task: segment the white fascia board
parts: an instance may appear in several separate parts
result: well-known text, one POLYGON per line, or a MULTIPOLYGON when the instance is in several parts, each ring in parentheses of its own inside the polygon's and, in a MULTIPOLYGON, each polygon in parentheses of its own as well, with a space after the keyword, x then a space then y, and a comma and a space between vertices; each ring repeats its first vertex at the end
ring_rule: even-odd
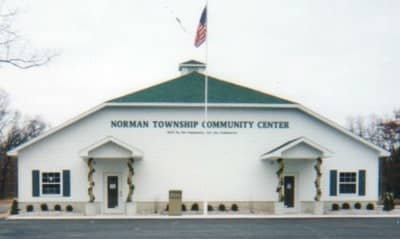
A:
POLYGON ((103 103, 71 119, 60 125, 49 130, 35 138, 7 152, 7 155, 12 157, 16 157, 17 156, 19 151, 43 139, 61 130, 78 121, 98 111, 106 106, 104 103, 103 103))
POLYGON ((390 156, 390 152, 374 144, 351 132, 345 128, 334 122, 324 117, 301 105, 297 105, 297 108, 302 111, 310 115, 323 122, 337 130, 354 139, 362 143, 378 152, 380 157, 388 157, 390 156))
POLYGON ((261 156, 261 160, 276 160, 280 158, 281 158, 281 154, 277 153, 272 153, 270 154, 265 154, 261 156))
MULTIPOLYGON (((304 143, 310 147, 322 152, 322 156, 323 158, 327 158, 332 156, 332 151, 312 141, 305 137, 300 137, 300 138, 292 142, 277 150, 267 154, 263 154, 261 157, 262 160, 268 159, 271 160, 280 158, 284 157, 281 155, 286 151, 295 146, 301 143, 304 143)), ((291 159, 286 157, 285 157, 285 159, 291 159)))
POLYGON ((116 138, 111 136, 108 136, 80 150, 80 156, 83 158, 89 158, 89 152, 110 142, 111 142, 131 152, 132 156, 132 158, 138 159, 142 159, 143 157, 143 153, 141 150, 137 149, 126 143, 116 138))
POLYGON ((319 150, 320 151, 324 154, 324 157, 330 157, 333 153, 332 151, 325 147, 305 137, 301 137, 301 138, 296 144, 296 145, 300 143, 304 143, 315 149, 319 150))

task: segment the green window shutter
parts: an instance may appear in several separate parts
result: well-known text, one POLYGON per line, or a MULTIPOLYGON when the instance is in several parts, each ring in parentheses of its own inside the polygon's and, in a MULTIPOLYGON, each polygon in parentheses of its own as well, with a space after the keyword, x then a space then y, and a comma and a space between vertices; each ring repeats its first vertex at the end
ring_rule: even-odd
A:
POLYGON ((63 196, 65 197, 69 197, 70 195, 71 190, 70 189, 71 186, 70 181, 70 170, 63 170, 62 175, 63 173, 63 178, 62 176, 63 182, 63 196))
POLYGON ((39 197, 40 195, 40 174, 39 170, 33 170, 32 173, 32 196, 35 197, 39 197))
POLYGON ((366 171, 364 170, 359 170, 358 177, 358 195, 361 196, 365 196, 366 182, 366 171))
POLYGON ((337 194, 337 170, 330 170, 330 196, 336 196, 337 194))

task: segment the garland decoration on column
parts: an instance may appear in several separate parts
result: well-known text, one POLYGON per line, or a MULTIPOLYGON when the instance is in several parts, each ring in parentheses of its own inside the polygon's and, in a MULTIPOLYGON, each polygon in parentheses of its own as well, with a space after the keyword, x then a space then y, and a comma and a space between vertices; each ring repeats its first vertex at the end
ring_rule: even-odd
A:
POLYGON ((133 183, 132 178, 134 174, 134 170, 133 166, 134 160, 135 159, 131 158, 129 160, 128 158, 128 163, 127 163, 129 171, 128 173, 127 182, 129 190, 128 193, 127 197, 126 202, 132 202, 132 195, 135 187, 133 183))
POLYGON ((283 174, 284 168, 284 163, 282 158, 276 159, 279 166, 279 168, 276 173, 278 178, 278 185, 276 191, 278 194, 278 198, 280 202, 283 202, 284 200, 284 191, 283 193, 284 178, 283 174))
POLYGON ((93 179, 93 175, 95 171, 94 166, 93 168, 93 163, 94 159, 93 158, 89 158, 88 163, 87 162, 89 169, 88 178, 89 186, 88 188, 89 202, 92 203, 95 201, 95 197, 93 191, 94 186, 95 184, 93 179))
POLYGON ((316 165, 315 163, 314 168, 316 172, 316 180, 314 182, 316 190, 316 194, 314 198, 315 201, 320 201, 322 193, 321 188, 321 180, 322 174, 321 170, 322 160, 319 156, 316 160, 316 165))

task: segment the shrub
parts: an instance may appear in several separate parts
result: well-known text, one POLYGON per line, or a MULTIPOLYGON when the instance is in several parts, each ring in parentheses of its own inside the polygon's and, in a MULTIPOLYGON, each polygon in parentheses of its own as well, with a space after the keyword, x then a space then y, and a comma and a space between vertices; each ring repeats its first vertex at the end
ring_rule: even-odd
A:
POLYGON ((221 211, 225 211, 226 209, 225 205, 224 204, 220 204, 218 207, 218 210, 221 211))
POLYGON ((393 210, 395 206, 394 201, 394 195, 391 193, 386 193, 384 194, 383 205, 383 210, 385 211, 389 211, 393 210))
POLYGON ((34 208, 33 205, 27 205, 26 207, 26 211, 29 212, 33 212, 34 208))
POLYGON ((18 207, 18 203, 16 199, 15 198, 12 202, 11 210, 11 214, 14 215, 18 214, 19 210, 18 207))
POLYGON ((372 203, 368 203, 366 207, 367 210, 374 210, 374 204, 372 203))
POLYGON ((348 203, 343 203, 342 205, 342 209, 346 209, 344 210, 350 209, 350 204, 348 203))
POLYGON ((61 211, 61 206, 58 204, 57 203, 54 207, 54 210, 57 211, 61 211))
POLYGON ((335 203, 333 204, 332 205, 332 210, 334 211, 338 211, 339 209, 339 205, 335 203))
POLYGON ((181 205, 181 210, 184 211, 188 210, 186 209, 186 205, 184 204, 181 205))
POLYGON ((41 203, 41 207, 40 205, 42 211, 48 211, 48 205, 44 203, 42 205, 41 203))
POLYGON ((231 206, 231 210, 236 212, 237 210, 238 212, 239 208, 237 204, 232 204, 231 206))
POLYGON ((193 203, 195 204, 192 204, 191 209, 191 211, 199 211, 199 205, 197 203, 193 203))
POLYGON ((208 211, 213 211, 214 209, 212 205, 208 205, 207 208, 208 211))
POLYGON ((73 210, 73 209, 72 205, 67 205, 66 208, 67 213, 68 212, 72 212, 73 210))
POLYGON ((357 202, 354 204, 354 208, 357 209, 361 209, 361 207, 362 207, 360 202, 357 202))

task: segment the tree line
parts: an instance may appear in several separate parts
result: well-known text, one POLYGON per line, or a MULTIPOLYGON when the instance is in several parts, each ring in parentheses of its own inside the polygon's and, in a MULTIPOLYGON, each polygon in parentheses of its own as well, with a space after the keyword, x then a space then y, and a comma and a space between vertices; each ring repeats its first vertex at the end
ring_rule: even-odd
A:
POLYGON ((385 149, 390 152, 390 157, 380 159, 380 173, 381 177, 380 194, 382 195, 386 192, 393 193, 395 198, 400 198, 400 110, 395 110, 391 116, 380 116, 372 115, 368 117, 363 117, 349 118, 347 124, 348 129, 359 136, 385 149))
POLYGON ((17 164, 17 159, 13 158, 7 156, 7 152, 41 134, 45 130, 49 128, 49 125, 43 121, 40 117, 31 117, 24 115, 19 111, 11 108, 8 94, 0 89, 0 198, 13 197, 17 196, 17 179, 18 175, 17 164))
MULTIPOLYGON (((49 127, 40 117, 30 117, 22 114, 20 111, 10 108, 10 102, 8 94, 0 88, 0 198, 16 196, 17 190, 17 166, 16 159, 6 156, 8 151, 37 136, 49 127)), ((50 51, 41 49, 36 49, 30 45, 28 41, 15 29, 15 19, 18 15, 18 10, 11 1, 0 0, 0 69, 7 66, 26 70, 34 67, 38 67, 47 64, 56 54, 50 51)))

